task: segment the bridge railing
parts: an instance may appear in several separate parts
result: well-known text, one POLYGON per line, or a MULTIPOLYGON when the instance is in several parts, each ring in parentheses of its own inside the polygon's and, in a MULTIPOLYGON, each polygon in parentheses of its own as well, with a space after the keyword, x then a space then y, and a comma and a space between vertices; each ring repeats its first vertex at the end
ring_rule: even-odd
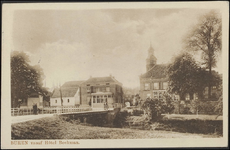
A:
POLYGON ((33 109, 31 108, 11 108, 11 116, 18 116, 25 115, 29 115, 33 114, 33 109))
MULTIPOLYGON (((91 108, 81 108, 73 106, 64 106, 62 107, 50 107, 38 108, 37 110, 37 114, 53 114, 68 113, 75 112, 90 111, 93 109, 91 108)), ((11 108, 11 116, 15 116, 30 115, 34 115, 33 108, 11 108)))
POLYGON ((77 112, 90 111, 93 109, 91 108, 85 108, 71 107, 58 107, 56 108, 56 112, 57 114, 68 113, 72 113, 77 112))

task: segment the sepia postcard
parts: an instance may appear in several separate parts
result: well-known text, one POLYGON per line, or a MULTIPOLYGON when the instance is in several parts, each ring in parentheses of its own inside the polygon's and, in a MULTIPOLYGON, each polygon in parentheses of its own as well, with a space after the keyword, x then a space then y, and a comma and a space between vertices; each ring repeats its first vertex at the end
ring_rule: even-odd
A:
POLYGON ((211 2, 117 2, 95 3, 2 3, 2 45, 1 132, 1 149, 54 148, 148 148, 191 147, 228 147, 228 105, 229 17, 229 2, 213 1, 211 2))

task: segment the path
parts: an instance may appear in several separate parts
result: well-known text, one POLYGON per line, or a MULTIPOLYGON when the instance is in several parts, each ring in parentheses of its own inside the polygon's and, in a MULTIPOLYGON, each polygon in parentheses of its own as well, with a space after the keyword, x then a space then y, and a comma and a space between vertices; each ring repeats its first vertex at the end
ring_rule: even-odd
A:
POLYGON ((37 119, 48 117, 51 117, 55 115, 53 114, 39 114, 37 115, 31 115, 17 116, 12 116, 11 119, 12 121, 11 122, 12 124, 17 123, 24 122, 37 119))

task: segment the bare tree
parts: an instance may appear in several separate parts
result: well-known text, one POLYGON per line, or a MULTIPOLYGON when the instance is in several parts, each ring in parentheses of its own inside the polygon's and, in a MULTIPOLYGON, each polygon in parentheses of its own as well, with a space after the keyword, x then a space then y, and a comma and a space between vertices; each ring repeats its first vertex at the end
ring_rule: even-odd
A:
POLYGON ((205 66, 209 71, 209 77, 208 91, 208 95, 209 99, 211 95, 211 90, 212 72, 212 68, 216 66, 217 58, 218 55, 221 50, 222 36, 222 21, 220 15, 215 11, 210 11, 210 12, 200 17, 200 19, 197 25, 190 31, 185 39, 185 47, 187 50, 196 51, 201 51, 202 53, 201 57, 205 66))

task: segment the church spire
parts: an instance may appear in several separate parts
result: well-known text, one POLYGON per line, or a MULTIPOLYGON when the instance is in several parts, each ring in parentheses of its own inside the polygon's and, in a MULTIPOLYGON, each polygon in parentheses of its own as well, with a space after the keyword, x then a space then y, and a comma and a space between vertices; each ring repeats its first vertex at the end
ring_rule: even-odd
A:
POLYGON ((150 56, 154 55, 154 49, 153 49, 151 41, 150 42, 150 46, 148 50, 148 57, 152 57, 150 56))
POLYGON ((153 49, 151 41, 150 42, 150 46, 148 50, 148 56, 146 60, 146 71, 147 71, 153 67, 156 63, 157 59, 154 55, 154 49, 153 49))

